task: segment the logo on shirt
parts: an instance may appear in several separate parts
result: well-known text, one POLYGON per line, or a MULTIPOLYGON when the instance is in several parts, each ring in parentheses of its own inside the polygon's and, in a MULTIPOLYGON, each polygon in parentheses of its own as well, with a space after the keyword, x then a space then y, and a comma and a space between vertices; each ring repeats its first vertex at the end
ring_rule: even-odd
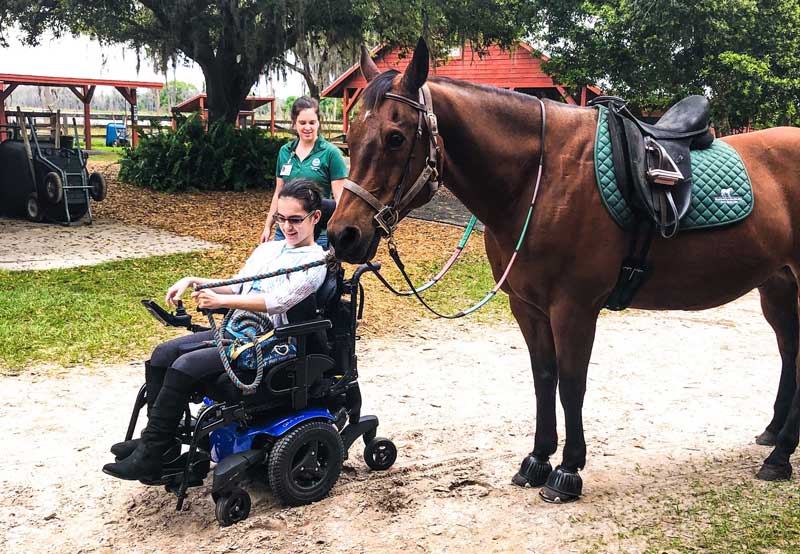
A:
POLYGON ((313 169, 317 169, 319 168, 321 164, 321 160, 318 158, 314 158, 311 163, 311 165, 313 169))

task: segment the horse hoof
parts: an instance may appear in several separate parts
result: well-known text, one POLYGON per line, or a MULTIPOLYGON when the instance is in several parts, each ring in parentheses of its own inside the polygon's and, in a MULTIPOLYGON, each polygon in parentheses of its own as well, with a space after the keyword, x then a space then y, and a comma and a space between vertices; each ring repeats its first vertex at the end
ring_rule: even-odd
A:
POLYGON ((541 487, 547 480, 552 471, 552 467, 548 460, 542 460, 533 455, 528 455, 522 462, 520 469, 512 479, 512 484, 522 487, 529 485, 532 487, 541 487))
POLYGON ((766 446, 776 446, 777 435, 769 430, 766 430, 759 435, 755 437, 755 441, 757 445, 766 446))
POLYGON ((764 463, 756 475, 757 479, 765 481, 785 481, 790 479, 792 474, 792 468, 791 464, 779 465, 764 463))
POLYGON ((540 497, 546 502, 551 503, 566 503, 578 500, 581 495, 582 489, 582 480, 577 472, 571 472, 564 469, 559 466, 550 474, 545 484, 541 489, 539 493, 540 497))

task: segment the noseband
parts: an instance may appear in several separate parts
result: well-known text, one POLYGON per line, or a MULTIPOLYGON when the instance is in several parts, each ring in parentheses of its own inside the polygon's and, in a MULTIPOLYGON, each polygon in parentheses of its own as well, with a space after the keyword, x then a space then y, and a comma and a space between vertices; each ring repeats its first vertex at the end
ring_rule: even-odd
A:
POLYGON ((433 110, 431 95, 427 84, 423 84, 419 91, 419 102, 394 93, 386 93, 384 97, 407 105, 418 111, 418 126, 411 147, 403 175, 395 190, 394 197, 390 204, 385 205, 374 195, 356 183, 348 179, 344 184, 344 188, 352 192, 369 204, 377 212, 373 219, 378 229, 387 237, 391 237, 399 221, 401 213, 426 184, 429 186, 430 194, 429 200, 437 192, 440 185, 440 174, 441 154, 437 139, 439 135, 437 118, 433 110), (427 127, 429 142, 429 151, 423 168, 411 187, 402 195, 403 185, 408 174, 417 140, 423 136, 425 127, 427 127))

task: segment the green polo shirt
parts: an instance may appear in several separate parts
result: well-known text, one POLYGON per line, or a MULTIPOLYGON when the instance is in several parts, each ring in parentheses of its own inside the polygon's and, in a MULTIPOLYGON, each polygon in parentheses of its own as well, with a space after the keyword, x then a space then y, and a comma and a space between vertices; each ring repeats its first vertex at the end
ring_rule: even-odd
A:
POLYGON ((306 178, 312 180, 321 187, 324 197, 332 198, 331 181, 346 178, 348 171, 340 150, 320 136, 308 156, 302 162, 294 153, 300 139, 294 140, 284 145, 279 152, 275 174, 286 182, 296 178, 306 178))

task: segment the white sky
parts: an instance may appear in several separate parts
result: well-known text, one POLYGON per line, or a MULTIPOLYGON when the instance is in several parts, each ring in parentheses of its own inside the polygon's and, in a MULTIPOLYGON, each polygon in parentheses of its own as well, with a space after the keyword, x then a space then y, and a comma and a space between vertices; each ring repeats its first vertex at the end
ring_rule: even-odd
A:
MULTIPOLYGON (((50 35, 44 36, 37 47, 24 46, 12 30, 9 34, 9 48, 0 48, 0 73, 66 77, 106 79, 123 79, 144 81, 165 82, 165 76, 157 72, 148 60, 143 58, 137 74, 136 51, 119 46, 101 47, 99 43, 85 36, 73 37, 69 36, 55 39, 50 35)), ((303 80, 298 74, 289 74, 287 83, 278 78, 273 80, 272 87, 262 75, 255 89, 256 95, 271 95, 273 85, 276 97, 303 94, 303 80)), ((169 78, 194 84, 199 90, 203 90, 204 77, 199 66, 192 64, 188 67, 177 66, 173 77, 173 69, 169 68, 169 78)))

